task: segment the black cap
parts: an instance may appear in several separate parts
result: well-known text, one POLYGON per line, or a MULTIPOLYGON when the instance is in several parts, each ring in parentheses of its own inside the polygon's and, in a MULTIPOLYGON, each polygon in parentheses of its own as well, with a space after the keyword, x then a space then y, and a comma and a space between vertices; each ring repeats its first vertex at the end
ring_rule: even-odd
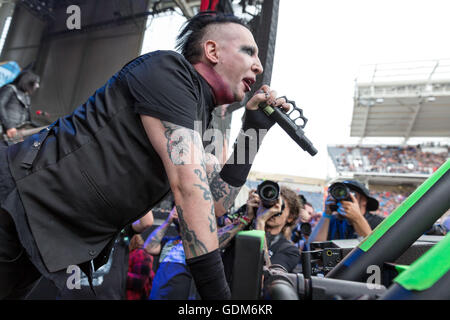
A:
POLYGON ((379 206, 379 202, 374 198, 370 196, 370 192, 369 191, 363 184, 358 181, 354 180, 346 180, 341 182, 348 186, 348 188, 359 193, 364 195, 368 200, 367 205, 367 210, 370 211, 375 211, 377 210, 379 206))

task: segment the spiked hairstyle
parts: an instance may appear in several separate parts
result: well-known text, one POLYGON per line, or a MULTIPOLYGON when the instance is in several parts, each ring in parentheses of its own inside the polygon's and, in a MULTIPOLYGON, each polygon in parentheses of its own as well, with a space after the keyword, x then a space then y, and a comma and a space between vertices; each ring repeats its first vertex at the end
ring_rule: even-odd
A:
POLYGON ((192 64, 199 62, 202 53, 201 42, 209 25, 216 24, 235 23, 243 26, 250 30, 249 28, 243 20, 233 15, 225 14, 212 11, 203 11, 193 17, 185 23, 182 30, 178 36, 177 39, 176 49, 192 64))

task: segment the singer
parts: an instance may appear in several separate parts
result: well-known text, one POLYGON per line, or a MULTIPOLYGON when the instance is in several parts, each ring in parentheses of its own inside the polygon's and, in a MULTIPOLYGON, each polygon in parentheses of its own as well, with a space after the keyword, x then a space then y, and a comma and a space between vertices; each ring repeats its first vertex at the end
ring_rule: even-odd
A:
MULTIPOLYGON (((187 263, 202 299, 230 299, 230 291, 226 282, 219 250, 215 218, 225 213, 234 200, 250 170, 253 156, 245 157, 243 164, 232 161, 240 153, 235 149, 229 161, 215 174, 206 176, 207 157, 198 132, 194 132, 194 122, 201 121, 204 129, 210 124, 212 110, 219 105, 241 101, 263 69, 258 56, 258 49, 252 34, 244 23, 236 17, 208 12, 198 14, 188 21, 177 38, 180 54, 172 51, 158 51, 145 54, 128 63, 91 97, 71 114, 54 122, 50 128, 32 136, 22 142, 0 150, 0 298, 21 298, 28 292, 31 285, 42 275, 50 279, 61 289, 66 285, 68 266, 78 265, 91 281, 93 271, 105 263, 117 234, 127 225, 143 216, 171 190, 175 199, 187 263)), ((277 99, 275 91, 263 84, 261 93, 256 94, 247 102, 245 117, 238 140, 257 139, 259 147, 263 137, 244 133, 263 129, 267 130, 275 123, 258 110, 258 104, 264 102, 275 107, 289 108, 283 99, 277 99)))

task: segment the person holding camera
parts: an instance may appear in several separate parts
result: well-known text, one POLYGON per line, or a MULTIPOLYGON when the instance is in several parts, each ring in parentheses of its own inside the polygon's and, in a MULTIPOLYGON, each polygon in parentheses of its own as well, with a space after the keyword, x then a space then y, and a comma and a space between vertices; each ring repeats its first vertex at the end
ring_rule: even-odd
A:
MULTIPOLYGON (((265 256, 266 266, 273 264, 278 264, 283 266, 288 272, 292 272, 300 260, 300 253, 297 247, 289 240, 284 235, 285 229, 293 225, 296 221, 300 213, 301 204, 296 193, 292 190, 286 187, 279 187, 278 196, 275 195, 274 189, 268 188, 268 194, 259 188, 262 184, 258 188, 259 193, 254 190, 250 194, 247 203, 247 216, 252 219, 255 218, 255 230, 264 230, 266 235, 265 248, 265 256), (271 197, 271 201, 264 201, 271 197)), ((265 181, 263 184, 269 182, 265 181)))
POLYGON ((375 227, 385 219, 381 216, 370 213, 370 211, 376 211, 379 205, 378 201, 374 198, 370 196, 370 192, 364 185, 357 181, 353 180, 346 180, 341 183, 337 183, 330 186, 328 195, 325 201, 325 209, 321 219, 313 230, 308 243, 322 241, 341 239, 363 238, 369 235, 375 227))

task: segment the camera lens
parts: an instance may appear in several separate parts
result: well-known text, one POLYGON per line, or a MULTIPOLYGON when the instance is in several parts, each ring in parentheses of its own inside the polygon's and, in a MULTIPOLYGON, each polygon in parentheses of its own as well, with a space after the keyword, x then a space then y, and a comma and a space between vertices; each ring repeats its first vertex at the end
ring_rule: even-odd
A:
POLYGON ((336 183, 331 186, 330 187, 330 193, 333 198, 337 201, 340 201, 345 200, 349 198, 349 190, 345 184, 341 183, 336 183))
POLYGON ((300 227, 301 233, 307 236, 309 236, 311 234, 312 230, 311 224, 306 222, 307 223, 302 223, 300 227))
POLYGON ((280 189, 279 184, 273 181, 267 180, 258 185, 257 192, 259 196, 264 207, 268 208, 276 204, 279 198, 280 194, 280 189))
POLYGON ((336 188, 334 194, 337 197, 342 198, 340 197, 345 197, 346 195, 346 190, 342 188, 336 188))
POLYGON ((261 193, 262 197, 266 200, 272 200, 277 198, 277 192, 276 188, 272 185, 266 185, 261 189, 261 193))

